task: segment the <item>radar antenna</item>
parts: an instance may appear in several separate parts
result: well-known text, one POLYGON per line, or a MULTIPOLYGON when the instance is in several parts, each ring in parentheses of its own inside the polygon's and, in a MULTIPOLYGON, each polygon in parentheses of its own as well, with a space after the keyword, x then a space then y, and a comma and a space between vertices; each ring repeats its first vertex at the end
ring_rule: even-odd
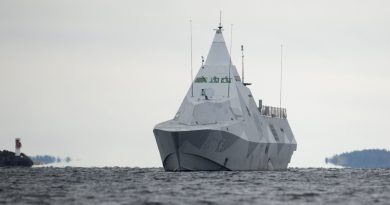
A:
POLYGON ((221 22, 222 11, 220 11, 220 19, 218 28, 221 30, 222 28, 222 20, 221 22))

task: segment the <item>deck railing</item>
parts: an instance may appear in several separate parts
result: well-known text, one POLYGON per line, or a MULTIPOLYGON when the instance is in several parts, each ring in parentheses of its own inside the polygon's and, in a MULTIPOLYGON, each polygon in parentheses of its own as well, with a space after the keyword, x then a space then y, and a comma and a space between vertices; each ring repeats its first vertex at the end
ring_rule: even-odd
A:
POLYGON ((280 118, 286 119, 287 117, 287 113, 285 108, 276 107, 268 106, 262 106, 258 108, 261 115, 266 116, 280 118))

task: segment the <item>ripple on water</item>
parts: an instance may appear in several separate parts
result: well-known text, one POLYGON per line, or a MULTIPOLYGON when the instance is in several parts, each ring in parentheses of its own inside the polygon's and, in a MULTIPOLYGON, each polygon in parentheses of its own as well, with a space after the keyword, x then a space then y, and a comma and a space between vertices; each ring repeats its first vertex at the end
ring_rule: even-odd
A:
POLYGON ((387 204, 390 200, 390 169, 323 169, 317 168, 305 169, 293 168, 286 171, 271 172, 267 171, 237 172, 189 172, 179 173, 165 172, 160 168, 121 168, 117 167, 95 168, 54 168, 47 167, 43 168, 0 168, 0 204, 13 204, 17 203, 38 204, 70 204, 74 203, 89 204, 95 203, 132 204, 292 204, 316 203, 323 204, 345 204, 346 202, 354 204, 387 204))

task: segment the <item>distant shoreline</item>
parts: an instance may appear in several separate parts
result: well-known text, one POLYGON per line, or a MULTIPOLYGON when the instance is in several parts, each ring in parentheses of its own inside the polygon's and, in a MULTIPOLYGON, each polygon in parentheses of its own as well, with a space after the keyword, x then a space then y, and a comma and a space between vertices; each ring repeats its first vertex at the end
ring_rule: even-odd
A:
POLYGON ((343 153, 341 154, 335 155, 329 158, 325 158, 326 165, 327 163, 340 166, 344 167, 355 168, 390 168, 390 151, 383 149, 367 149, 365 150, 355 151, 343 153))

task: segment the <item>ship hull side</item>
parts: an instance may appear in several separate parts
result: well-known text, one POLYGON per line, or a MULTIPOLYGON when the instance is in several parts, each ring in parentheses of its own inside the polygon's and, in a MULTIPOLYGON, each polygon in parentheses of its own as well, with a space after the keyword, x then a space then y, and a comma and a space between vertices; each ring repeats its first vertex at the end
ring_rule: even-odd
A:
POLYGON ((167 131, 158 129, 153 129, 165 171, 216 171, 239 170, 279 170, 286 169, 293 153, 296 149, 296 144, 278 143, 261 143, 248 141, 226 131, 216 130, 202 130, 180 131, 167 131))

